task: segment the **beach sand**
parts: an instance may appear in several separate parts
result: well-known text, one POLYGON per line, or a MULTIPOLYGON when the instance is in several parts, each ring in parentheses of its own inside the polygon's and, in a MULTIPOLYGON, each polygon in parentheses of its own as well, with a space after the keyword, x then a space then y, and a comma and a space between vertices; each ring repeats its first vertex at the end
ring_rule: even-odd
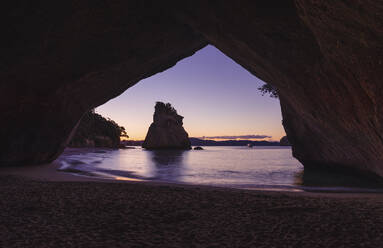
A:
POLYGON ((0 247, 383 247, 383 195, 377 194, 268 192, 219 188, 215 187, 139 182, 115 182, 75 176, 56 171, 58 164, 12 168, 0 169, 0 247))

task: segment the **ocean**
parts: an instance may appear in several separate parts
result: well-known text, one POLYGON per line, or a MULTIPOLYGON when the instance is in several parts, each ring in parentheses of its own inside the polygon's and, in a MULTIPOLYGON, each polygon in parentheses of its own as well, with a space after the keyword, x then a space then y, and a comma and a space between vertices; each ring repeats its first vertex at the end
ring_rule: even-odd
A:
POLYGON ((170 150, 150 151, 137 147, 116 150, 96 148, 88 149, 69 149, 57 159, 61 166, 60 171, 81 176, 99 177, 114 180, 149 181, 184 184, 203 185, 246 189, 288 191, 326 191, 383 192, 382 186, 359 177, 329 173, 305 171, 302 165, 294 158, 290 147, 275 146, 255 147, 250 148, 241 146, 230 147, 226 146, 207 146, 202 150, 190 150, 186 151, 176 150, 170 150))

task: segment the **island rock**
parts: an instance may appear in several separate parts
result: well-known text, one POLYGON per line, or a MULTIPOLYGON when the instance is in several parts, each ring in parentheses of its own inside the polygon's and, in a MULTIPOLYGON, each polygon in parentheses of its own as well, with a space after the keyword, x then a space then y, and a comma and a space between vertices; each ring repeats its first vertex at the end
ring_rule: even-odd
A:
POLYGON ((280 140, 280 146, 291 146, 291 145, 287 137, 288 136, 283 136, 280 140))
POLYGON ((198 146, 193 148, 195 149, 193 150, 204 150, 202 147, 198 146))
POLYGON ((153 122, 150 126, 144 142, 142 146, 144 148, 153 150, 160 149, 191 149, 191 144, 189 139, 188 134, 183 127, 183 117, 177 114, 177 111, 172 107, 170 103, 157 102, 155 106, 155 112, 153 116, 153 122))

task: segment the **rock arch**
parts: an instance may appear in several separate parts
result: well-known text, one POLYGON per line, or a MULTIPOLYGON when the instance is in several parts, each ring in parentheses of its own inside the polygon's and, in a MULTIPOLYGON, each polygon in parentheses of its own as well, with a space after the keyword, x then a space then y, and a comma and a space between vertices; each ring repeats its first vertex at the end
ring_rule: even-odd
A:
POLYGON ((140 80, 170 67, 183 58, 189 56, 209 43, 215 46, 253 74, 278 88, 285 130, 293 147, 293 155, 307 167, 345 168, 383 176, 383 139, 382 84, 383 4, 372 0, 363 1, 353 0, 346 3, 342 1, 287 0, 283 1, 255 0, 231 1, 121 1, 64 1, 59 3, 46 0, 35 2, 21 0, 10 2, 1 9, 3 37, 1 42, 0 77, 0 108, 2 115, 0 126, 0 164, 44 163, 54 160, 64 148, 71 133, 84 111, 99 105, 116 96, 140 80))

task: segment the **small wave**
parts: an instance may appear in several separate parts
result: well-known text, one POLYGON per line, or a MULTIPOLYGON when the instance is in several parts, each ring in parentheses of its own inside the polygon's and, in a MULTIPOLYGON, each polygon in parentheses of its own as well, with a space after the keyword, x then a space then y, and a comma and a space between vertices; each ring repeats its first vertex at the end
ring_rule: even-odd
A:
POLYGON ((65 161, 61 161, 61 166, 57 169, 60 171, 74 173, 81 173, 84 171, 75 168, 73 165, 74 164, 69 163, 65 161))
POLYGON ((242 173, 240 171, 226 170, 217 171, 220 173, 228 173, 237 174, 242 173))
POLYGON ((232 185, 221 185, 224 187, 238 188, 240 189, 255 190, 278 191, 301 192, 326 193, 383 193, 383 189, 373 188, 346 187, 314 187, 300 186, 278 185, 236 185, 230 184, 232 185))
POLYGON ((100 172, 111 175, 112 176, 116 176, 129 177, 133 178, 146 179, 143 177, 141 177, 137 175, 132 171, 124 170, 116 170, 104 169, 99 168, 95 169, 96 172, 100 172))
POLYGON ((60 166, 58 170, 59 170, 63 171, 71 167, 72 166, 68 163, 64 161, 61 161, 60 166))
POLYGON ((108 153, 106 151, 100 150, 95 150, 97 151, 93 151, 93 153, 108 153))
POLYGON ((91 164, 99 164, 103 162, 102 160, 94 160, 96 161, 92 161, 91 164))
POLYGON ((79 165, 84 164, 86 163, 80 160, 77 160, 73 159, 71 160, 67 160, 67 163, 71 165, 79 165))

